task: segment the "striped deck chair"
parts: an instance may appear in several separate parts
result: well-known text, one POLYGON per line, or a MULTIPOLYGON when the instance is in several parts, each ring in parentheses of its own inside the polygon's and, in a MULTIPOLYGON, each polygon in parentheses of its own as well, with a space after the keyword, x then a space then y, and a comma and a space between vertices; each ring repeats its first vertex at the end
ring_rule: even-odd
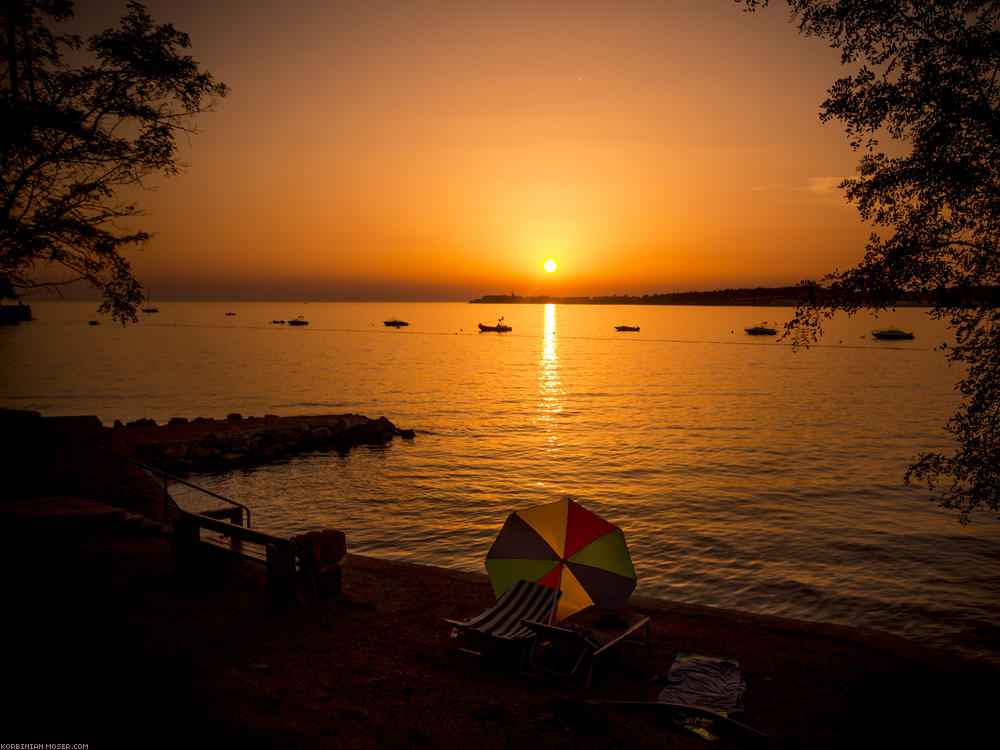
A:
POLYGON ((532 630, 522 624, 523 620, 551 622, 562 591, 536 583, 523 580, 508 588, 490 607, 478 614, 465 620, 444 620, 453 626, 452 637, 458 639, 461 650, 479 654, 490 648, 507 644, 524 645, 534 634, 532 630))

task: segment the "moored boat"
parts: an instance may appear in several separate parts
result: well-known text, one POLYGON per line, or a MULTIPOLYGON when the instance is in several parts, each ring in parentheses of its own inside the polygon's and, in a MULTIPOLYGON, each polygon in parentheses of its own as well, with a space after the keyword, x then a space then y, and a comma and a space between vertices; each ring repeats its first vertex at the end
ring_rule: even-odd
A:
POLYGON ((288 325, 293 326, 303 326, 308 325, 308 321, 304 320, 304 316, 298 316, 296 319, 290 320, 287 323, 288 325))
POLYGON ((159 312, 158 308, 153 307, 151 303, 151 299, 149 290, 147 287, 147 303, 146 307, 140 309, 145 313, 157 313, 159 312))
POLYGON ((480 332, 508 332, 512 330, 512 327, 503 323, 503 317, 500 317, 495 325, 488 325, 481 323, 478 324, 480 332))
POLYGON ((877 339, 888 340, 906 340, 915 338, 913 332, 907 332, 897 329, 886 329, 873 331, 872 332, 873 337, 877 339))
POLYGON ((777 333, 776 329, 770 327, 765 324, 761 324, 761 325, 745 328, 745 332, 749 335, 767 336, 772 335, 776 335, 777 333))
POLYGON ((399 319, 394 317, 393 319, 383 321, 385 326, 390 327, 394 327, 398 329, 399 327, 408 326, 408 322, 399 319))
POLYGON ((641 329, 637 326, 622 325, 616 325, 615 329, 620 332, 637 332, 641 329))

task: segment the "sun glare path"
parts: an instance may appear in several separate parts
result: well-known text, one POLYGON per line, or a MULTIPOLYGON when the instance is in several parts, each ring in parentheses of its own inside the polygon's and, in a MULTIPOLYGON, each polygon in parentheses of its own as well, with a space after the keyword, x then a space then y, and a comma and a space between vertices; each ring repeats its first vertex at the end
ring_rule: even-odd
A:
POLYGON ((548 273, 552 273, 555 272, 558 266, 556 261, 550 258, 545 261, 543 265, 544 270, 548 273))

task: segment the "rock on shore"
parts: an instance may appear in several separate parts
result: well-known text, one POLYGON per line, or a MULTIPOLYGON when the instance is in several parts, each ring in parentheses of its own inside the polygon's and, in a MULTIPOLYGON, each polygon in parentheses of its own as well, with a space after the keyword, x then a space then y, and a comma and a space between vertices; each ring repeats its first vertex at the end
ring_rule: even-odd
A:
POLYGON ((356 414, 279 417, 274 415, 244 418, 238 414, 231 414, 224 420, 198 418, 190 421, 184 418, 172 418, 168 424, 160 426, 151 420, 140 420, 124 425, 118 422, 113 430, 115 437, 127 446, 142 460, 171 473, 213 472, 256 466, 283 460, 295 455, 318 450, 345 450, 360 444, 386 444, 396 436, 412 440, 414 431, 400 429, 384 416, 374 419, 356 414))

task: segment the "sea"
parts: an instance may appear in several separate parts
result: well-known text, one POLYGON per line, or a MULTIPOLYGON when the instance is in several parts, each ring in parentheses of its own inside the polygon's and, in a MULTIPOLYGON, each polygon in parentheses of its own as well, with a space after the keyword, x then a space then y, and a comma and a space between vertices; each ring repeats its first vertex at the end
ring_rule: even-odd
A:
MULTIPOLYGON (((282 464, 191 478, 196 484, 249 505, 256 528, 287 535, 329 526, 345 530, 351 552, 475 572, 510 512, 568 497, 623 528, 638 577, 637 595, 879 630, 1000 667, 1000 520, 984 512, 962 527, 955 513, 938 507, 926 487, 903 484, 905 469, 921 452, 951 449, 945 425, 961 403, 954 386, 961 374, 938 348, 949 339, 947 326, 916 307, 832 319, 821 342, 803 351, 776 336, 748 336, 743 328, 764 323, 781 328, 793 308, 607 305, 420 303, 271 303, 162 302, 128 327, 97 317, 94 302, 32 303, 33 321, 0 329, 0 406, 57 415, 96 415, 106 424, 143 418, 206 417, 361 413, 416 431, 414 439, 297 457, 282 464), (871 330, 892 327, 914 332, 913 340, 877 341, 871 330), (480 332, 477 325, 501 319, 513 329, 508 333, 480 332), (382 324, 395 316, 410 325, 393 329, 382 324), (616 332, 616 325, 638 326, 638 332, 616 332), (280 324, 301 317, 308 325, 280 324)), ((178 485, 171 489, 181 506, 202 510, 203 497, 178 485)))

